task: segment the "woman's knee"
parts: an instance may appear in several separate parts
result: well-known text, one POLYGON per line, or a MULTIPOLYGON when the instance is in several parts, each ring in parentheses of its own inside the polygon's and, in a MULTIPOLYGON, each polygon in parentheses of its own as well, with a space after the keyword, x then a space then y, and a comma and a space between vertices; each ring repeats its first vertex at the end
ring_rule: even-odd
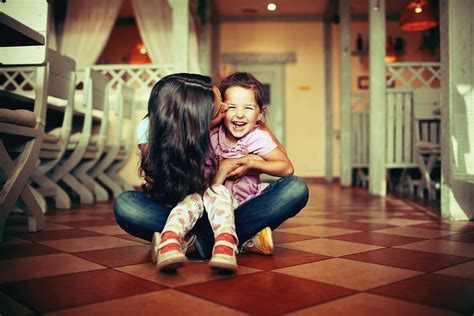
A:
POLYGON ((283 178, 283 179, 285 183, 285 191, 286 193, 291 195, 291 199, 299 200, 300 201, 304 202, 305 205, 307 201, 309 194, 308 188, 304 181, 300 178, 296 176, 290 176, 283 178))

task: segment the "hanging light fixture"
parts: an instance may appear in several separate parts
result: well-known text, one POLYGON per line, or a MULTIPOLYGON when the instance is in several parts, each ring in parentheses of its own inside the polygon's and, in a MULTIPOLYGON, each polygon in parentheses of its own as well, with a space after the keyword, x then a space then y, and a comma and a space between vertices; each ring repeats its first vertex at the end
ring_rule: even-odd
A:
POLYGON ((405 31, 423 31, 434 27, 438 25, 432 6, 429 5, 428 0, 411 0, 406 6, 403 11, 401 15, 401 21, 400 28, 405 31))

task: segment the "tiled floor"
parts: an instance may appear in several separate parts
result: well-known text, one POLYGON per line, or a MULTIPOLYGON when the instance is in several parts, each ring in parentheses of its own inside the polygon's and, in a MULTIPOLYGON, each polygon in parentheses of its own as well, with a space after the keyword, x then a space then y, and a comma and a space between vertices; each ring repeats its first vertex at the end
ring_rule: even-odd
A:
POLYGON ((251 254, 239 255, 239 270, 236 276, 224 276, 211 273, 205 262, 192 262, 175 275, 157 273, 149 258, 149 244, 126 234, 115 224, 110 203, 78 208, 70 211, 54 211, 48 214, 46 229, 39 233, 25 233, 24 216, 13 214, 8 221, 5 242, 0 245, 0 315, 48 314, 71 315, 113 314, 238 315, 244 314, 269 315, 289 314, 294 315, 430 315, 473 314, 474 307, 474 222, 442 222, 432 215, 394 198, 380 199, 369 196, 366 191, 359 189, 342 189, 337 186, 310 185, 310 199, 306 208, 296 217, 289 220, 273 233, 276 246, 275 255, 268 257, 251 254))

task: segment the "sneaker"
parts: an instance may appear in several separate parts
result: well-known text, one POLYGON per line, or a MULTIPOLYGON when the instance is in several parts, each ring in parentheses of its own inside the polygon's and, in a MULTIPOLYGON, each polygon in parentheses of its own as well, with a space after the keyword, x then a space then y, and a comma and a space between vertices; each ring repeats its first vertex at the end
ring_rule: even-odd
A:
MULTIPOLYGON (((161 240, 158 248, 157 255, 157 262, 156 266, 160 271, 169 270, 175 270, 182 267, 186 264, 188 260, 184 254, 181 242, 177 239, 173 237, 170 237, 165 240, 161 240), (166 246, 170 246, 173 245, 175 246, 171 249, 162 250, 166 246)), ((178 236, 175 234, 176 237, 178 236)))
POLYGON ((230 242, 226 240, 217 240, 214 245, 214 250, 218 246, 223 246, 227 247, 231 249, 231 254, 217 253, 213 253, 211 258, 209 262, 209 267, 214 270, 218 272, 225 273, 232 273, 237 271, 238 267, 236 257, 237 248, 236 244, 230 242))
MULTIPOLYGON (((157 263, 159 249, 161 237, 161 233, 157 232, 153 233, 153 238, 151 244, 150 251, 150 255, 152 263, 157 263)), ((185 255, 187 251, 189 247, 190 247, 194 244, 196 240, 196 236, 192 235, 182 246, 182 250, 185 255)))
POLYGON ((153 235, 153 238, 151 243, 150 254, 151 259, 152 263, 156 263, 158 255, 161 233, 157 232, 156 231, 153 235))
POLYGON ((242 245, 242 249, 247 252, 257 253, 265 255, 272 255, 274 252, 274 246, 272 236, 272 230, 268 227, 266 227, 260 231, 253 237, 242 245))

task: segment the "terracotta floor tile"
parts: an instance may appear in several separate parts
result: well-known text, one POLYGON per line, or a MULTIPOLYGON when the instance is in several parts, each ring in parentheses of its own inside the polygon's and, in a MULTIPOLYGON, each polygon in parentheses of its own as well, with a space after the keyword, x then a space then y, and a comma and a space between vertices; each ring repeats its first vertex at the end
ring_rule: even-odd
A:
POLYGON ((384 224, 371 223, 359 222, 347 221, 349 222, 343 222, 324 224, 325 225, 323 226, 340 228, 357 230, 362 231, 371 231, 380 229, 391 228, 396 226, 384 224))
POLYGON ((99 220, 103 219, 101 217, 92 215, 84 214, 77 210, 77 214, 63 214, 59 213, 55 214, 50 214, 46 215, 46 222, 49 222, 58 223, 75 221, 92 220, 99 220))
POLYGON ((474 280, 474 261, 472 261, 461 264, 448 268, 442 270, 436 271, 436 273, 455 277, 466 278, 473 280, 474 280))
POLYGON ((430 239, 437 238, 449 235, 456 234, 451 231, 437 230, 429 229, 414 227, 404 227, 399 227, 377 230, 374 232, 380 233, 405 236, 412 237, 430 239))
POLYGON ((93 262, 109 267, 116 267, 143 263, 151 261, 150 254, 150 247, 147 245, 139 244, 135 246, 131 246, 115 248, 96 250, 90 251, 78 252, 72 253, 74 255, 93 262))
POLYGON ((148 293, 120 299, 103 302, 84 306, 65 310, 49 314, 48 315, 62 316, 103 315, 198 315, 210 315, 237 316, 245 314, 224 306, 207 301, 188 294, 173 290, 164 290, 156 292, 148 293))
POLYGON ((345 256, 344 258, 354 260, 379 264, 395 267, 426 272, 431 272, 471 260, 470 259, 456 256, 431 253, 426 252, 392 248, 386 248, 362 253, 345 256))
POLYGON ((362 262, 339 258, 335 258, 276 270, 273 271, 311 280, 327 283, 357 290, 366 290, 415 276, 420 274, 420 272, 409 270, 396 268, 375 264, 362 262))
POLYGON ((55 249, 32 243, 27 242, 27 243, 12 244, 4 245, 0 245, 0 260, 7 259, 19 258, 24 257, 37 256, 50 254, 59 253, 59 251, 55 249))
MULTIPOLYGON (((28 233, 28 228, 26 223, 22 224, 16 225, 9 225, 5 227, 5 233, 17 234, 24 233, 28 233)), ((64 223, 59 224, 55 223, 51 223, 45 222, 45 228, 41 231, 49 231, 60 230, 73 229, 73 227, 62 224, 64 223)))
POLYGON ((398 248, 408 249, 415 250, 438 253, 444 254, 448 254, 457 256, 464 257, 474 258, 474 244, 464 243, 454 241, 450 241, 435 239, 437 240, 429 240, 417 242, 399 246, 395 246, 398 248))
POLYGON ((0 292, 0 315, 8 315, 29 316, 33 316, 34 312, 29 309, 13 299, 4 293, 0 292))
POLYGON ((18 236, 25 239, 32 241, 44 241, 49 240, 66 239, 83 237, 87 237, 100 236, 100 234, 93 232, 79 229, 75 228, 70 228, 72 229, 60 230, 46 231, 42 231, 34 233, 27 233, 19 234, 18 236))
POLYGON ((336 257, 361 252, 373 250, 382 248, 377 246, 363 244, 343 241, 327 239, 312 239, 310 240, 302 241, 280 244, 279 247, 320 254, 322 255, 336 257))
POLYGON ((82 227, 81 229, 98 233, 105 235, 113 235, 122 234, 124 231, 116 224, 114 225, 100 226, 86 227, 82 227))
POLYGON ((4 234, 2 243, 0 244, 3 245, 10 245, 24 243, 29 243, 29 241, 22 238, 16 237, 18 236, 8 234, 4 234))
POLYGON ((288 228, 299 227, 308 226, 307 224, 299 223, 295 223, 285 222, 276 228, 277 231, 281 229, 288 228))
POLYGON ((348 289, 271 272, 262 272, 249 275, 192 285, 178 288, 181 291, 219 303, 251 314, 268 315, 278 315, 323 302, 353 294, 354 292, 348 289))
POLYGON ((308 217, 299 216, 288 219, 285 223, 294 224, 301 224, 306 226, 315 225, 325 224, 330 223, 339 222, 342 220, 336 219, 325 219, 321 218, 309 217, 308 217))
POLYGON ((282 232, 311 236, 318 237, 324 237, 342 235, 355 233, 360 231, 354 230, 337 228, 322 226, 305 226, 307 227, 288 228, 279 230, 282 232))
POLYGON ((438 229, 451 231, 462 232, 473 232, 474 230, 474 223, 469 221, 446 222, 437 221, 435 222, 424 223, 420 224, 414 226, 419 227, 433 229, 438 229))
POLYGON ((392 218, 373 218, 375 219, 361 220, 364 222, 376 223, 383 224, 387 224, 397 226, 404 226, 420 224, 425 223, 429 223, 429 221, 425 220, 404 219, 392 218))
POLYGON ((84 220, 70 221, 66 221, 60 223, 66 225, 73 227, 77 227, 80 228, 85 227, 100 226, 115 225, 116 223, 115 219, 104 219, 100 217, 96 216, 95 217, 99 218, 97 219, 84 220))
POLYGON ((250 267, 262 270, 271 270, 295 265, 322 260, 330 258, 326 256, 305 252, 288 249, 277 247, 275 247, 275 251, 273 255, 269 256, 265 256, 258 254, 246 253, 238 255, 238 264, 243 266, 250 267))
POLYGON ((373 232, 361 232, 359 233, 349 234, 345 235, 328 237, 329 239, 333 239, 354 242, 365 244, 369 244, 374 245, 388 247, 425 240, 424 239, 394 235, 391 235, 373 232))
MULTIPOLYGON (((181 286, 211 281, 226 278, 233 277, 233 275, 226 275, 213 273, 209 268, 207 261, 199 262, 191 261, 184 267, 178 270, 175 274, 163 273, 157 271, 155 265, 151 263, 140 264, 116 268, 114 269, 125 273, 169 287, 174 288, 181 286)), ((236 275, 239 276, 258 272, 261 270, 240 266, 236 275)))
POLYGON ((273 241, 274 245, 278 245, 278 244, 296 241, 312 239, 315 237, 304 235, 295 234, 284 232, 280 229, 272 232, 273 236, 273 241))
POLYGON ((407 301, 439 307, 471 315, 474 311, 474 281, 470 280, 435 274, 427 274, 411 279, 402 281, 376 289, 369 291, 373 293, 407 301))
POLYGON ((55 254, 40 256, 4 260, 0 260, 0 283, 24 280, 34 278, 38 278, 56 275, 101 269, 105 267, 96 264, 68 254, 61 253, 59 254, 55 254))
POLYGON ((65 252, 73 252, 88 251, 102 249, 123 247, 130 246, 138 245, 138 243, 131 241, 113 237, 109 236, 100 236, 96 237, 88 237, 69 239, 52 240, 48 241, 44 241, 38 242, 49 247, 55 248, 65 252))
POLYGON ((459 314, 445 310, 432 307, 394 299, 377 295, 366 293, 361 293, 346 297, 287 314, 293 316, 313 316, 311 315, 326 316, 369 315, 398 316, 403 315, 421 315, 440 316, 459 315, 459 314))
POLYGON ((5 292, 12 297, 21 301, 31 308, 42 313, 57 310, 89 304, 112 299, 140 294, 164 289, 165 287, 152 282, 147 281, 116 271, 108 269, 77 273, 11 283, 3 285, 5 292))
POLYGON ((114 235, 112 236, 114 237, 128 240, 138 242, 140 243, 149 245, 150 243, 151 242, 137 237, 132 236, 128 234, 124 234, 122 230, 122 234, 114 235))
POLYGON ((439 239, 448 240, 461 242, 468 243, 474 243, 474 232, 467 232, 469 233, 464 233, 447 236, 439 239))

